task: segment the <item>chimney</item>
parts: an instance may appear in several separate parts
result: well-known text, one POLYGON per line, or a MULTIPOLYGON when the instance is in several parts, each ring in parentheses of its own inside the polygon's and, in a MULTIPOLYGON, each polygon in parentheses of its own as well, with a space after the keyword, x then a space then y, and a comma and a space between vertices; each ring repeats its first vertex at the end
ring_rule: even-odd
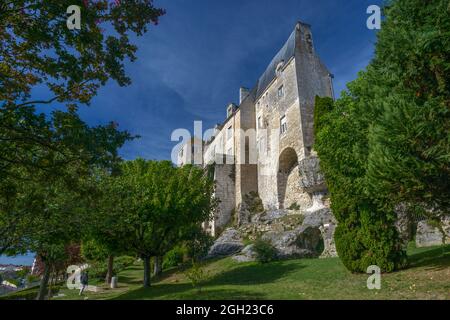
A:
POLYGON ((249 95, 250 92, 248 88, 242 87, 240 87, 239 92, 239 104, 241 104, 245 98, 249 95))

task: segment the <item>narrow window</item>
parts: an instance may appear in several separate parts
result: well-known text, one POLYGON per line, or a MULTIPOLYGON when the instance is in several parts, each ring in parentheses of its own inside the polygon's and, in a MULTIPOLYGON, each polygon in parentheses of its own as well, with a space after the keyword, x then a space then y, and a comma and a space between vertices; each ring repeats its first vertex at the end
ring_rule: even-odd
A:
POLYGON ((259 129, 262 128, 262 120, 260 115, 258 118, 258 127, 259 129))
POLYGON ((284 96, 284 87, 282 84, 278 89, 278 98, 280 98, 284 96))
POLYGON ((230 126, 229 128, 228 126, 227 133, 227 139, 229 140, 232 136, 232 126, 230 126))
POLYGON ((287 125, 286 118, 284 115, 282 118, 281 116, 280 123, 280 134, 282 134, 286 133, 287 129, 287 125))

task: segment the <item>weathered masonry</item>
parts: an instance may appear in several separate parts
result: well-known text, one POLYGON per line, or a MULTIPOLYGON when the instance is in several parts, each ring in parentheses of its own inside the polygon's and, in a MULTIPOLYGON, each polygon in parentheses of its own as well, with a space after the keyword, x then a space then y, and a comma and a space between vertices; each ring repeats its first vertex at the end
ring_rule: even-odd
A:
MULTIPOLYGON (((257 194, 266 210, 286 209, 294 206, 303 212, 312 206, 321 206, 320 199, 325 187, 316 178, 317 173, 307 171, 315 168, 313 145, 314 140, 313 127, 314 100, 316 95, 333 97, 332 76, 315 52, 311 28, 308 24, 298 22, 288 39, 273 59, 252 89, 240 88, 239 95, 239 104, 230 103, 227 107, 227 116, 224 122, 216 127, 215 135, 208 141, 197 142, 203 146, 203 165, 213 167, 216 184, 215 196, 220 199, 219 210, 208 226, 211 233, 218 234, 233 219, 239 223, 246 219, 242 215, 245 198, 257 194)), ((180 159, 179 164, 187 162, 180 159)))

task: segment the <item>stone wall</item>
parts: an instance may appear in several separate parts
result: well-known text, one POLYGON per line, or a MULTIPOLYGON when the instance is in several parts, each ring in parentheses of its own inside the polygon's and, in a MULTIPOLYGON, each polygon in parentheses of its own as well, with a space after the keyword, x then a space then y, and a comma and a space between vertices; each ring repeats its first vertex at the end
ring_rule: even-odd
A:
POLYGON ((236 128, 234 139, 236 159, 236 189, 235 198, 236 208, 238 208, 242 201, 243 197, 251 192, 258 192, 257 173, 257 160, 255 120, 255 106, 253 97, 249 94, 242 102, 237 113, 236 114, 234 123, 236 128))
POLYGON ((307 157, 313 145, 314 139, 313 125, 314 107, 315 96, 327 97, 333 97, 333 91, 332 87, 331 74, 322 63, 315 52, 310 25, 300 23, 297 26, 298 31, 297 36, 295 60, 296 66, 299 101, 301 116, 301 120, 302 138, 305 149, 303 152, 307 157))
POLYGON ((256 99, 256 122, 263 125, 257 127, 258 153, 258 191, 265 207, 269 209, 280 208, 279 189, 278 191, 279 179, 284 179, 283 174, 279 175, 279 158, 284 149, 288 148, 292 148, 298 156, 302 141, 300 133, 300 117, 298 105, 298 92, 296 81, 295 60, 291 58, 280 71, 279 76, 275 78, 262 95, 256 99), (280 129, 280 121, 283 116, 285 117, 287 126, 287 131, 281 134, 280 129), (278 89, 283 85, 283 97, 278 97, 278 89))
POLYGON ((443 219, 441 229, 435 226, 431 225, 425 221, 421 221, 417 223, 416 236, 416 247, 424 247, 437 245, 448 244, 450 243, 450 216, 448 216, 443 219))
POLYGON ((235 207, 235 169, 234 165, 224 164, 216 164, 214 167, 215 191, 214 196, 219 199, 218 209, 214 215, 214 219, 211 223, 211 232, 213 236, 220 234, 226 225, 230 223, 235 207))

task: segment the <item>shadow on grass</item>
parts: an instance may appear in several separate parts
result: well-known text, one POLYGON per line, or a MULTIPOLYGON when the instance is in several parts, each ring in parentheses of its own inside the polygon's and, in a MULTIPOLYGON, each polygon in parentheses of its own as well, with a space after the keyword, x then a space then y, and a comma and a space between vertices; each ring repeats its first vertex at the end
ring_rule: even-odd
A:
MULTIPOLYGON (((135 266, 128 267, 127 270, 127 274, 131 273, 130 272, 130 271, 135 273, 135 275, 127 275, 119 274, 119 279, 121 283, 134 284, 142 284, 143 280, 143 267, 139 265, 133 265, 135 266)), ((163 274, 162 274, 158 276, 152 276, 151 281, 152 282, 159 282, 171 277, 174 274, 184 270, 186 268, 180 267, 178 268, 173 268, 166 270, 164 270, 163 274)))
POLYGON ((439 247, 422 252, 413 254, 409 256, 410 267, 430 267, 437 270, 441 270, 450 267, 450 245, 445 245, 439 247))
POLYGON ((254 264, 243 266, 239 266, 228 271, 218 274, 214 276, 206 282, 206 285, 250 285, 266 283, 271 283, 284 276, 300 268, 304 268, 304 266, 295 265, 286 263, 286 261, 277 261, 272 263, 262 264, 254 264))
POLYGON ((148 288, 142 288, 127 292, 114 298, 113 300, 129 300, 152 299, 192 300, 218 300, 237 299, 241 300, 250 299, 264 299, 266 295, 249 291, 245 291, 230 289, 216 289, 205 286, 200 292, 192 287, 192 285, 186 283, 184 284, 156 284, 148 288))
MULTIPOLYGON (((216 288, 220 286, 235 285, 252 285, 273 282, 291 272, 304 267, 296 265, 287 264, 282 261, 265 264, 254 264, 236 267, 231 270, 215 275, 204 283, 200 292, 193 288, 190 283, 157 283, 148 288, 140 288, 125 293, 114 298, 114 300, 153 299, 211 299, 215 300, 228 299, 262 299, 267 298, 265 294, 254 292, 250 290, 240 290, 216 288)), ((126 281, 130 281, 130 279, 122 278, 126 281)))

